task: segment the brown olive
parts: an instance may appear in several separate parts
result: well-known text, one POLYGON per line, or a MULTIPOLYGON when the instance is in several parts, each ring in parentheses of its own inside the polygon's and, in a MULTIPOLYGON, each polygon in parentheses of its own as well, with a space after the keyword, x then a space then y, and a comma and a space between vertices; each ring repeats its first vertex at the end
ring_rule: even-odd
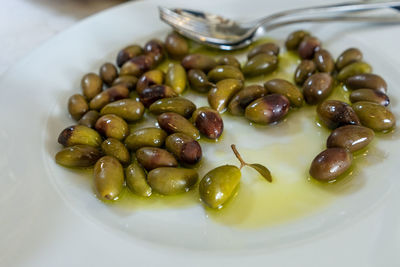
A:
POLYGON ((78 122, 79 125, 83 125, 88 127, 90 128, 94 128, 96 122, 100 115, 98 111, 94 110, 90 110, 84 114, 78 122))
POLYGON ((175 59, 180 59, 187 55, 189 51, 189 46, 187 40, 176 32, 174 32, 169 34, 166 38, 165 42, 165 46, 166 50, 170 57, 174 58, 175 59))
POLYGON ((350 64, 355 62, 362 61, 363 57, 363 55, 361 51, 359 49, 355 48, 350 48, 341 53, 340 55, 336 61, 336 69, 340 71, 341 69, 350 64))
POLYGON ((302 86, 307 79, 308 78, 313 74, 316 72, 316 67, 315 63, 311 60, 302 60, 295 70, 295 74, 294 79, 296 83, 297 84, 301 86, 302 86))
POLYGON ((113 81, 118 77, 118 72, 116 67, 111 63, 107 62, 108 63, 104 63, 100 68, 99 72, 100 76, 104 83, 108 85, 108 86, 112 85, 113 81))
POLYGON ((138 77, 145 72, 153 68, 155 63, 153 57, 152 57, 148 55, 141 55, 133 58, 129 60, 123 64, 120 70, 120 74, 121 76, 126 75, 130 75, 138 77))
POLYGON ((331 75, 327 73, 315 73, 306 80, 303 85, 303 94, 306 102, 311 105, 317 104, 329 96, 333 89, 333 83, 334 81, 331 75))
POLYGON ((345 83, 347 88, 352 89, 350 90, 362 89, 364 88, 376 90, 386 94, 387 90, 387 84, 384 79, 380 76, 375 74, 370 74, 366 73, 364 74, 360 74, 352 76, 346 79, 345 83))
POLYGON ((297 50, 299 45, 306 36, 310 36, 310 33, 306 31, 302 30, 298 30, 296 31, 295 31, 290 34, 285 42, 285 45, 288 50, 297 50))
POLYGON ((139 94, 146 88, 153 85, 158 85, 163 84, 165 76, 164 72, 160 71, 162 70, 154 69, 156 70, 151 70, 144 73, 139 79, 136 85, 136 90, 138 93, 139 94))
POLYGON ((155 62, 155 64, 158 64, 164 59, 165 51, 164 45, 162 41, 157 39, 151 39, 151 40, 147 42, 144 46, 144 52, 148 55, 152 56, 155 62))
POLYGON ((198 130, 184 117, 176 113, 171 112, 167 112, 160 115, 159 115, 157 119, 160 127, 170 134, 173 133, 178 133, 178 132, 186 134, 192 138, 195 139, 201 138, 198 130))
POLYGON ((354 152, 361 149, 365 147, 373 140, 374 136, 374 132, 369 128, 357 125, 345 125, 334 130, 330 135, 327 140, 327 148, 336 147, 341 147, 347 149, 351 152, 354 152))
POLYGON ((265 124, 276 122, 280 120, 287 114, 289 110, 290 104, 289 100, 285 96, 278 94, 271 94, 258 99, 254 101, 246 107, 245 113, 245 117, 251 121, 256 123, 265 124))
POLYGON ((121 67, 124 63, 133 58, 142 54, 143 52, 142 48, 138 45, 131 45, 126 47, 119 52, 117 56, 117 63, 118 67, 121 67))
POLYGON ((352 161, 352 155, 347 149, 343 148, 333 147, 335 148, 329 148, 325 150, 316 156, 311 165, 309 172, 312 177, 318 180, 325 181, 329 181, 335 179, 349 169, 351 165, 352 161))
POLYGON ((298 51, 299 55, 302 59, 311 59, 313 58, 316 51, 320 49, 321 44, 319 40, 315 37, 310 36, 306 36, 301 42, 298 47, 298 51))
POLYGON ((166 85, 153 85, 151 86, 146 88, 140 93, 139 94, 140 101, 142 102, 145 107, 148 107, 153 103, 158 100, 163 98, 174 97, 178 96, 176 92, 170 87, 166 85))
POLYGON ((183 58, 181 63, 184 68, 188 70, 193 69, 198 69, 207 72, 213 68, 217 65, 215 59, 207 55, 199 54, 192 54, 188 55, 183 58))
POLYGON ((319 49, 321 50, 316 51, 314 55, 314 63, 315 63, 318 70, 318 71, 323 72, 330 73, 334 70, 335 66, 335 63, 332 56, 328 51, 324 49, 319 49))
POLYGON ((361 101, 364 101, 373 102, 383 106, 388 106, 390 102, 389 97, 385 94, 380 91, 375 90, 371 89, 357 89, 350 94, 350 101, 353 103, 361 101))
POLYGON ((178 163, 173 155, 166 150, 164 149, 153 147, 142 147, 136 151, 136 156, 138 161, 145 169, 149 171, 150 170, 161 167, 174 167, 178 166, 178 163))
POLYGON ((279 54, 279 50, 280 50, 279 46, 274 43, 268 42, 270 43, 266 43, 258 45, 251 49, 248 53, 247 57, 250 59, 255 56, 259 54, 268 54, 277 56, 279 54))
POLYGON ((202 152, 200 144, 195 140, 189 136, 185 134, 181 133, 175 133, 167 137, 165 145, 168 151, 175 155, 180 162, 188 164, 194 164, 200 161, 202 156, 202 152))
POLYGON ((218 65, 228 65, 233 66, 239 69, 241 68, 240 62, 239 62, 235 56, 231 55, 225 55, 221 57, 220 57, 217 62, 218 65))
POLYGON ((328 128, 333 129, 345 125, 360 125, 360 121, 357 115, 350 105, 341 101, 335 100, 326 100, 317 106, 317 113, 319 118, 328 128))
POLYGON ((92 99, 91 100, 89 104, 90 109, 94 109, 97 110, 102 108, 109 103, 117 100, 126 98, 129 96, 129 92, 128 88, 122 85, 116 85, 104 91, 103 91, 97 95, 92 99))
POLYGON ((220 137, 223 131, 224 127, 223 121, 219 113, 215 110, 208 107, 201 107, 194 112, 192 116, 192 120, 198 130, 205 136, 210 139, 216 139, 220 137))
POLYGON ((120 77, 116 78, 112 84, 112 86, 118 85, 122 85, 126 87, 131 91, 133 91, 136 87, 136 83, 137 85, 138 80, 135 76, 129 75, 124 75, 122 76, 118 76, 120 77))

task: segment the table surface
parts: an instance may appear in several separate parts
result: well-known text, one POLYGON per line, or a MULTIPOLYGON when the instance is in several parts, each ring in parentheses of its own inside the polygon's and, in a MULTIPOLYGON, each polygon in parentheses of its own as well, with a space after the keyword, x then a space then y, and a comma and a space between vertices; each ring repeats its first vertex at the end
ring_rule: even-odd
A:
POLYGON ((124 2, 124 0, 0 0, 0 76, 5 73, 7 69, 30 52, 36 47, 59 32, 69 27, 84 18, 102 10, 124 2))

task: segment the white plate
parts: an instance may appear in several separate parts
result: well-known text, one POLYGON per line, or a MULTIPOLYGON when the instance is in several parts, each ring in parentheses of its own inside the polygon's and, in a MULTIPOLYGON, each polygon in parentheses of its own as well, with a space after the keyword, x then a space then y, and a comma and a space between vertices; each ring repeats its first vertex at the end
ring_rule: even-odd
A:
MULTIPOLYGON (((51 40, 14 66, 0 81, 1 138, 0 221, 0 266, 157 266, 196 265, 241 266, 249 264, 276 266, 399 266, 400 236, 400 186, 398 170, 400 146, 398 133, 381 138, 374 145, 374 152, 352 183, 341 191, 328 203, 307 216, 260 228, 247 229, 219 223, 209 218, 201 205, 180 208, 158 209, 122 210, 99 202, 91 192, 90 183, 78 173, 70 171, 55 164, 52 157, 60 147, 56 142, 57 135, 63 128, 73 123, 66 114, 66 100, 71 94, 79 92, 79 79, 85 72, 96 71, 105 59, 113 61, 118 50, 125 45, 134 42, 143 43, 151 37, 163 37, 169 28, 158 20, 157 5, 195 8, 223 14, 232 18, 251 19, 276 11, 306 3, 297 1, 210 1, 206 0, 189 3, 177 0, 159 1, 133 2, 108 10, 83 21, 51 40)), ((383 75, 388 83, 392 109, 399 119, 400 77, 397 67, 400 63, 398 49, 400 26, 379 27, 363 24, 353 25, 340 23, 319 26, 302 25, 271 32, 269 36, 281 41, 293 29, 301 27, 309 28, 335 56, 351 45, 363 49, 367 61, 372 63, 375 72, 383 75)), ((249 126, 244 127, 244 120, 227 120, 225 140, 215 146, 205 145, 208 168, 225 163, 236 163, 227 146, 232 142, 237 143, 248 157, 252 157, 252 151, 261 144, 265 146, 276 143, 289 144, 293 141, 290 136, 279 137, 273 129, 248 130, 249 126)), ((309 162, 313 155, 324 147, 322 142, 309 149, 304 149, 298 157, 300 167, 309 162)), ((320 129, 313 133, 305 128, 288 129, 299 140, 308 134, 315 134, 316 138, 326 137, 326 132, 320 129)), ((293 168, 278 160, 271 167, 277 174, 286 170, 289 177, 293 168)), ((260 180, 249 178, 242 181, 245 187, 252 183, 261 184, 260 180)), ((271 163, 272 159, 287 156, 278 153, 269 157, 267 162, 271 163)), ((266 211, 271 210, 274 203, 266 203, 266 211)), ((300 119, 299 125, 314 126, 300 119)), ((298 118, 291 114, 287 120, 298 118)), ((309 1, 310 6, 320 1, 309 1)), ((284 122, 280 129, 286 130, 284 122)))

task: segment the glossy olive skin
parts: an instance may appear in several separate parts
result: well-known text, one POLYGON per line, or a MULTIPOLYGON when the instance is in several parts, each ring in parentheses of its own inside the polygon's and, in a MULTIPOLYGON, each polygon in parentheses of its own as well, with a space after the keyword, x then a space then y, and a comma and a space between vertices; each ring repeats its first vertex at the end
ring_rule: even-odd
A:
POLYGON ((359 62, 355 62, 348 65, 341 69, 337 75, 337 79, 340 81, 344 81, 349 77, 361 74, 370 73, 372 72, 372 67, 367 63, 360 61, 359 62))
POLYGON ((94 147, 86 145, 75 145, 73 146, 67 147, 58 152, 55 156, 55 161, 59 164, 66 167, 88 167, 93 166, 102 155, 101 151, 94 147))
POLYGON ((108 104, 102 108, 100 113, 101 115, 110 114, 114 114, 126 120, 131 122, 139 120, 143 117, 144 111, 144 107, 142 103, 137 101, 133 99, 123 99, 121 100, 115 101, 108 104))
POLYGON ((128 88, 129 91, 133 91, 136 87, 137 81, 138 83, 138 78, 134 77, 136 76, 128 75, 124 75, 118 77, 113 81, 112 86, 118 85, 122 85, 128 88))
POLYGON ((195 164, 201 160, 202 156, 202 150, 200 144, 189 136, 185 134, 181 133, 174 133, 167 137, 166 140, 165 145, 168 151, 172 153, 180 162, 188 164, 195 164))
POLYGON ((357 89, 350 94, 350 101, 353 103, 361 101, 366 101, 376 103, 383 106, 387 106, 390 104, 390 100, 388 96, 385 94, 379 91, 371 89, 357 89))
POLYGON ((140 165, 136 159, 125 169, 125 178, 127 187, 134 193, 140 196, 145 197, 149 197, 152 193, 152 189, 148 183, 147 180, 147 176, 145 171, 141 165, 140 165))
POLYGON ((332 56, 328 51, 324 49, 321 49, 315 52, 313 60, 317 67, 318 71, 327 73, 331 73, 335 68, 335 64, 334 60, 332 56))
POLYGON ((271 94, 258 99, 254 101, 246 107, 245 113, 245 117, 249 120, 256 123, 263 124, 267 124, 279 121, 287 114, 289 110, 290 104, 289 100, 285 96, 278 94, 271 94))
POLYGON ((90 100, 91 99, 97 95, 102 91, 103 82, 101 78, 97 74, 93 73, 89 73, 84 76, 83 77, 81 81, 81 86, 83 94, 86 98, 90 100))
POLYGON ((311 176, 315 179, 322 181, 328 181, 333 180, 345 172, 349 169, 352 163, 353 158, 351 153, 347 149, 343 148, 333 147, 335 148, 329 148, 325 150, 316 156, 313 161, 310 168, 309 172, 311 176))
POLYGON ((313 60, 302 60, 295 70, 295 74, 294 79, 296 84, 302 86, 307 79, 316 72, 316 66, 313 60))
POLYGON ((327 140, 327 148, 335 147, 339 147, 344 148, 352 152, 362 149, 368 145, 373 139, 375 134, 372 130, 366 127, 357 125, 348 125, 337 128, 333 131, 330 135, 327 140))
POLYGON ((259 98, 265 96, 268 92, 268 91, 264 86, 256 85, 250 85, 241 90, 234 95, 229 103, 228 108, 229 112, 233 115, 237 116, 241 116, 245 114, 245 109, 250 103, 259 98))
POLYGON ((133 151, 134 151, 142 147, 161 147, 164 143, 167 136, 167 133, 163 130, 159 128, 153 127, 148 127, 150 128, 145 128, 139 129, 134 131, 128 135, 124 141, 127 148, 133 151))
POLYGON ((351 89, 352 90, 362 89, 364 88, 376 90, 386 94, 387 90, 387 84, 384 79, 380 76, 375 74, 359 74, 350 77, 346 79, 345 83, 347 88, 351 89))
POLYGON ((102 200, 113 200, 117 198, 121 192, 123 187, 124 179, 124 173, 123 168, 119 161, 113 157, 109 156, 104 156, 97 161, 94 167, 94 179, 95 191, 98 198, 102 200))
POLYGON ((191 69, 187 74, 188 76, 188 80, 191 88, 201 93, 207 92, 214 86, 215 86, 213 83, 209 82, 207 75, 201 70, 195 69, 191 69))
POLYGON ((208 206, 212 208, 220 208, 231 198, 240 182, 241 174, 240 170, 238 167, 231 165, 225 165, 216 168, 208 172, 202 179, 199 184, 199 191, 201 200, 208 206))
POLYGON ((147 71, 153 68, 155 64, 154 59, 152 56, 148 55, 140 55, 135 57, 134 57, 123 64, 120 70, 120 74, 121 76, 126 75, 130 75, 138 77, 147 71))
POLYGON ((305 59, 312 59, 314 56, 315 52, 319 50, 321 45, 321 42, 315 37, 309 36, 307 36, 303 38, 298 47, 298 51, 300 58, 305 59))
POLYGON ((184 68, 188 70, 193 69, 198 69, 207 72, 214 68, 217 64, 214 58, 211 57, 207 55, 199 54, 191 54, 189 55, 188 55, 183 58, 181 63, 184 68))
POLYGON ((189 51, 189 46, 187 40, 183 37, 177 33, 174 32, 169 34, 166 38, 165 43, 165 47, 168 54, 171 58, 176 59, 180 59, 187 55, 189 51))
POLYGON ((217 65, 228 65, 233 66, 239 69, 241 69, 241 65, 240 63, 235 56, 231 55, 225 55, 221 57, 220 57, 217 62, 217 65))
POLYGON ((165 57, 165 51, 164 44, 161 40, 155 39, 150 39, 144 46, 144 50, 145 54, 152 56, 155 62, 155 64, 159 64, 165 57))
POLYGON ((206 107, 200 107, 194 112, 192 116, 192 120, 196 127, 200 132, 202 134, 206 137, 210 139, 216 139, 220 137, 223 131, 224 127, 223 121, 219 113, 213 109, 206 107))
POLYGON ((243 68, 243 73, 247 76, 255 76, 265 74, 267 74, 273 71, 277 68, 278 64, 278 57, 273 55, 265 54, 258 54, 247 61, 243 68))
POLYGON ((129 96, 129 92, 128 88, 122 85, 116 85, 112 87, 103 91, 94 97, 89 103, 90 110, 91 109, 99 110, 109 103, 118 100, 126 98, 129 96))
POLYGON ((360 125, 360 121, 357 115, 350 105, 346 103, 336 100, 326 100, 317 106, 317 113, 319 118, 328 128, 333 129, 341 126, 348 125, 360 125))
POLYGON ((166 74, 165 84, 171 87, 177 94, 181 94, 185 89, 187 84, 187 77, 185 69, 179 64, 171 64, 168 69, 168 70, 166 74))
POLYGON ((122 118, 116 115, 112 114, 108 114, 101 116, 97 121, 95 125, 95 129, 101 134, 107 137, 114 138, 118 140, 122 140, 129 134, 129 130, 128 125, 122 118))
POLYGON ((130 163, 130 155, 128 150, 122 142, 114 138, 109 138, 105 140, 104 140, 102 144, 101 145, 102 150, 106 156, 107 155, 112 156, 121 162, 122 165, 126 165, 130 163))
POLYGON ((270 43, 266 43, 258 45, 251 49, 248 53, 247 57, 250 59, 255 56, 259 54, 268 54, 277 56, 279 54, 279 50, 280 50, 279 46, 274 43, 268 42, 270 43))
POLYGON ((234 79, 226 79, 218 82, 215 87, 210 90, 208 94, 208 101, 211 107, 219 112, 223 112, 226 108, 232 98, 238 91, 242 89, 244 83, 240 80, 234 79))
POLYGON ((229 65, 219 65, 221 66, 217 66, 208 72, 207 76, 209 81, 213 82, 217 82, 226 79, 237 79, 243 81, 244 81, 244 76, 240 69, 236 67, 229 65))
POLYGON ((167 112, 160 115, 159 115, 157 119, 160 127, 170 134, 175 133, 183 133, 189 136, 194 139, 198 139, 200 138, 200 134, 198 130, 184 117, 176 113, 171 112, 167 112))
POLYGON ((133 58, 142 54, 143 53, 143 49, 138 45, 132 45, 128 46, 119 51, 116 61, 118 67, 121 67, 124 63, 133 58))
POLYGON ((192 114, 196 109, 196 105, 191 101, 185 98, 181 97, 173 97, 171 98, 166 98, 158 100, 152 104, 150 105, 149 110, 151 113, 158 115, 167 112, 173 112, 181 115, 187 118, 190 118, 192 114))
POLYGON ((327 73, 315 73, 306 80, 303 85, 303 93, 305 101, 310 105, 314 105, 319 103, 323 100, 329 96, 333 89, 333 85, 334 81, 333 77, 327 73))
POLYGON ((139 79, 136 86, 136 90, 139 94, 143 92, 144 89, 150 86, 155 85, 159 85, 163 84, 165 76, 165 75, 161 70, 155 69, 156 70, 151 70, 144 73, 139 79))
POLYGON ((110 86, 113 82, 118 76, 118 71, 114 64, 107 62, 108 63, 104 63, 100 68, 99 72, 100 76, 104 83, 110 86))
POLYGON ((346 66, 350 64, 355 62, 362 61, 363 57, 363 55, 361 51, 359 49, 355 48, 349 48, 340 54, 336 61, 336 69, 340 71, 342 69, 346 66))
POLYGON ((165 195, 174 195, 184 193, 190 190, 196 183, 198 179, 198 175, 196 171, 191 169, 180 168, 164 167, 154 169, 148 173, 148 181, 153 190, 160 194, 165 195))
POLYGON ((271 93, 280 94, 285 96, 290 102, 291 105, 295 107, 301 107, 303 103, 303 95, 301 92, 295 85, 288 81, 283 79, 273 79, 264 83, 264 86, 270 94, 271 93))
POLYGON ((71 96, 68 101, 68 110, 70 114, 73 119, 78 120, 89 110, 89 106, 84 96, 83 96, 79 94, 75 94, 71 96))
POLYGON ((88 127, 81 125, 76 125, 65 128, 62 132, 61 132, 58 138, 58 143, 62 144, 64 146, 83 145, 87 145, 95 147, 99 147, 102 143, 102 139, 99 133, 96 131, 88 127))
POLYGON ((141 147, 143 148, 139 148, 136 152, 136 157, 138 161, 145 169, 149 171, 156 168, 163 167, 174 167, 178 166, 178 163, 173 155, 166 150, 164 149, 153 147, 141 147))
POLYGON ((153 85, 151 86, 146 88, 140 93, 139 94, 139 98, 145 107, 149 107, 151 104, 160 99, 165 98, 174 97, 178 96, 176 92, 170 87, 166 85, 153 85))
POLYGON ((95 110, 89 110, 88 112, 84 114, 78 122, 79 125, 83 125, 90 128, 94 128, 95 124, 97 120, 100 116, 99 112, 95 110))
POLYGON ((363 101, 361 101, 353 104, 352 106, 355 112, 358 116, 360 118, 361 124, 375 131, 386 131, 390 130, 394 127, 396 123, 396 119, 393 113, 385 107, 375 103, 363 101))
POLYGON ((285 42, 285 45, 288 50, 297 50, 299 45, 306 36, 310 36, 310 33, 306 31, 302 30, 298 30, 291 33, 287 38, 285 42))

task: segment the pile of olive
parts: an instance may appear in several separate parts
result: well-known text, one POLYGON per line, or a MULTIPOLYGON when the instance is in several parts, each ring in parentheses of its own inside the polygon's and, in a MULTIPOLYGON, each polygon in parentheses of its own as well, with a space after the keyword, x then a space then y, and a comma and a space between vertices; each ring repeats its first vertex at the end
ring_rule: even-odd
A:
MULTIPOLYGON (((89 72, 81 80, 82 93, 71 96, 68 102, 68 111, 77 124, 64 129, 59 135, 58 142, 65 147, 55 155, 56 162, 67 167, 94 167, 94 183, 97 196, 102 200, 116 200, 125 185, 134 193, 147 198, 154 192, 165 196, 189 191, 198 182, 198 174, 195 167, 202 157, 202 149, 197 140, 201 137, 218 140, 223 131, 223 120, 219 114, 227 110, 233 115, 242 116, 255 123, 268 124, 282 120, 289 111, 290 107, 297 108, 302 106, 304 101, 310 105, 319 104, 317 111, 322 123, 334 130, 328 140, 327 149, 315 158, 309 173, 315 178, 321 180, 334 179, 351 165, 351 153, 367 145, 375 135, 372 130, 383 131, 393 128, 396 119, 386 107, 389 103, 384 80, 371 72, 371 67, 362 60, 362 53, 357 49, 348 49, 334 62, 329 52, 321 47, 320 41, 305 31, 296 31, 289 36, 285 45, 288 50, 297 50, 302 60, 295 72, 295 84, 282 79, 267 80, 264 85, 255 84, 244 86, 245 78, 271 73, 277 68, 279 61, 279 46, 270 42, 256 46, 249 51, 246 63, 242 66, 234 56, 226 55, 218 58, 196 53, 189 54, 190 42, 176 33, 169 34, 163 42, 157 39, 150 40, 142 47, 134 44, 124 48, 117 54, 116 65, 107 62, 101 66, 98 74, 89 72), (347 88, 354 90, 350 96, 353 106, 339 101, 323 101, 331 93, 335 79, 345 83, 347 88), (186 88, 208 94, 209 107, 198 107, 191 101, 181 96, 186 88), (144 119, 145 111, 157 116, 158 126, 131 130, 129 125, 144 119), (174 60, 165 73, 156 67, 167 58, 174 60)), ((207 173, 199 184, 200 198, 210 207, 219 208, 231 197, 240 180, 240 169, 232 165, 226 165, 214 169, 207 173)), ((271 174, 263 165, 245 163, 258 171, 269 180, 271 174)))

